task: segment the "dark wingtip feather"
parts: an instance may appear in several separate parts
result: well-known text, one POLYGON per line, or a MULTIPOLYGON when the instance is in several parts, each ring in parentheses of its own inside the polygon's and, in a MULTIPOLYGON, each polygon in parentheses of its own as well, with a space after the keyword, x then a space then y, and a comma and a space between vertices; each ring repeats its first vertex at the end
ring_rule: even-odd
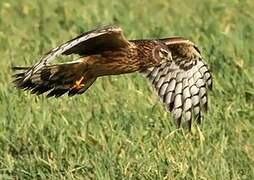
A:
POLYGON ((73 88, 69 90, 68 95, 68 96, 72 97, 70 96, 73 96, 78 93, 79 89, 73 88))
POLYGON ((55 95, 56 98, 60 97, 65 94, 68 90, 69 89, 59 89, 57 93, 55 95))
POLYGON ((36 92, 36 95, 40 95, 50 90, 51 88, 52 90, 52 87, 43 85, 41 85, 39 89, 39 86, 36 92))
POLYGON ((12 74, 13 79, 14 78, 17 78, 24 77, 25 73, 23 72, 21 73, 12 74))
POLYGON ((11 69, 14 70, 26 70, 30 68, 28 67, 22 67, 12 66, 11 69))
POLYGON ((179 129, 181 126, 181 117, 177 119, 175 119, 177 128, 179 129))
POLYGON ((190 132, 191 132, 192 124, 192 119, 190 119, 187 123, 189 131, 190 132))
POLYGON ((196 115, 195 119, 196 119, 198 124, 201 124, 201 112, 200 112, 196 115))
POLYGON ((208 85, 209 90, 212 90, 213 88, 213 81, 211 79, 211 82, 209 86, 208 85))
POLYGON ((52 97, 56 97, 57 98, 61 96, 67 92, 68 90, 69 89, 60 88, 56 88, 54 89, 48 93, 46 97, 48 98, 52 97))
POLYGON ((13 78, 15 79, 12 81, 15 87, 18 88, 24 89, 30 86, 31 84, 32 86, 32 82, 28 80, 26 81, 24 81, 25 75, 26 70, 30 68, 28 67, 19 67, 13 66, 10 68, 14 71, 21 71, 22 69, 22 72, 15 73, 12 75, 12 79, 13 78))

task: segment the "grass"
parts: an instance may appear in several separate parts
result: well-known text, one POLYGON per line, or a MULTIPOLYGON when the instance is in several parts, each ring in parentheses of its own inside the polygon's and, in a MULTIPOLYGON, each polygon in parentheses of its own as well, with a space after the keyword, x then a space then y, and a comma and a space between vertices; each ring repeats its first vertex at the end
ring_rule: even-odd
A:
POLYGON ((212 0, 203 1, 199 0, 184 1, 162 0, 153 1, 145 0, 135 1, 85 0, 67 1, 53 0, 37 1, 15 0, 1 0, 0 5, 0 173, 1 179, 134 179, 254 179, 254 52, 254 23, 254 4, 252 0, 230 0, 226 1, 212 0), (82 32, 107 24, 116 24, 122 26, 128 39, 143 38, 152 38, 179 35, 189 38, 199 45, 212 70, 214 79, 214 90, 209 94, 210 106, 209 111, 200 127, 195 126, 192 133, 188 133, 187 129, 181 129, 177 130, 170 115, 164 108, 150 88, 150 84, 139 74, 106 77, 100 78, 92 88, 84 95, 71 98, 65 97, 58 99, 47 99, 42 96, 38 97, 15 89, 11 83, 11 65, 29 65, 35 63, 41 55, 60 43, 66 41, 82 32))

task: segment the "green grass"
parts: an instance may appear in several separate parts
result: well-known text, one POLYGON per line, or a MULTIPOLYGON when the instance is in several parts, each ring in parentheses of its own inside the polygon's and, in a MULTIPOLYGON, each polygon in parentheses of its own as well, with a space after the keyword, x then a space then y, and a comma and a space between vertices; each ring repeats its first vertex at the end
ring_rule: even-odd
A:
POLYGON ((85 178, 100 179, 254 179, 254 33, 254 2, 250 0, 229 0, 223 2, 219 0, 187 0, 183 1, 163 0, 150 1, 146 0, 135 1, 85 0, 68 1, 58 0, 33 1, 19 0, 0 0, 0 165, 0 179, 81 179, 85 178), (43 96, 37 97, 28 93, 13 88, 10 68, 12 64, 19 65, 29 65, 35 63, 41 55, 53 47, 81 33, 99 26, 110 24, 120 25, 129 39, 165 37, 176 35, 185 36, 199 45, 212 70, 214 79, 214 90, 209 94, 210 106, 209 111, 200 127, 195 126, 192 133, 188 133, 188 129, 176 129, 172 119, 151 89, 149 83, 139 74, 106 77, 100 78, 86 94, 72 98, 64 97, 60 99, 47 99, 43 96))

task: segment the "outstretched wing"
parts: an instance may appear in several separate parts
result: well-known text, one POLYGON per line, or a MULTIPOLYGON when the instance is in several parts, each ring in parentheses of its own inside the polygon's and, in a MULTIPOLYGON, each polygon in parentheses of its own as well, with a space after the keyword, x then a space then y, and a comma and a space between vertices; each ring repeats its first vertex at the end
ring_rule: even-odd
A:
POLYGON ((31 75, 43 67, 47 65, 56 58, 61 55, 68 55, 73 54, 86 55, 97 54, 103 51, 117 48, 124 47, 131 45, 131 44, 124 36, 121 28, 120 27, 112 26, 108 26, 103 28, 93 30, 80 35, 77 37, 51 50, 42 57, 40 61, 33 66, 26 72, 24 81, 25 81, 31 77, 31 75))
POLYGON ((175 117, 178 126, 180 126, 182 120, 188 121, 189 128, 191 128, 192 119, 194 118, 201 122, 201 110, 207 111, 207 105, 208 101, 207 94, 207 89, 212 89, 212 81, 210 72, 207 65, 201 56, 200 52, 194 44, 186 39, 176 37, 178 38, 172 38, 162 39, 158 40, 165 43, 168 47, 172 54, 173 62, 166 62, 157 67, 148 68, 145 73, 154 86, 158 94, 166 105, 169 111, 172 111, 175 117))

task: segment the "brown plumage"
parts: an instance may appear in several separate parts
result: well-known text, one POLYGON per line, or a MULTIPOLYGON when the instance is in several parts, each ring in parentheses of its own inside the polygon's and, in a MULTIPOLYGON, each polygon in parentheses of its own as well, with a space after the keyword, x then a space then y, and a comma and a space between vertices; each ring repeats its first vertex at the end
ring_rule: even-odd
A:
POLYGON ((127 73, 138 72, 145 73, 154 86, 158 94, 169 110, 173 112, 179 126, 182 120, 188 121, 190 128, 193 117, 200 121, 201 113, 201 109, 207 110, 207 88, 211 88, 212 84, 210 72, 197 47, 190 41, 180 37, 150 40, 134 40, 128 41, 123 34, 121 28, 109 26, 100 29, 96 29, 83 34, 53 49, 49 52, 37 63, 31 67, 19 68, 21 67, 14 67, 15 70, 21 71, 14 75, 15 78, 14 83, 17 87, 25 90, 29 90, 37 95, 47 93, 47 97, 58 97, 66 93, 70 96, 83 93, 93 84, 97 77, 109 75, 115 75, 127 73), (80 59, 67 63, 52 65, 48 64, 61 55, 69 55, 76 54, 80 55, 80 59))

